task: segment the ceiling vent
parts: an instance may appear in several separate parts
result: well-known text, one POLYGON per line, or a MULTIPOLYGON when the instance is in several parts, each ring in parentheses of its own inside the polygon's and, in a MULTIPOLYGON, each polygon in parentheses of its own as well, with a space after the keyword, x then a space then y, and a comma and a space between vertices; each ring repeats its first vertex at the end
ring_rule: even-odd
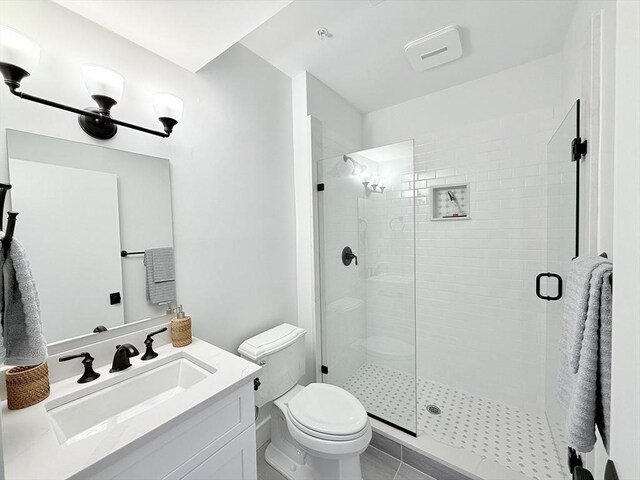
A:
POLYGON ((452 25, 434 32, 426 36, 411 42, 405 46, 405 51, 413 68, 417 71, 423 71, 456 60, 462 56, 462 48, 460 38, 460 27, 456 25, 452 25))

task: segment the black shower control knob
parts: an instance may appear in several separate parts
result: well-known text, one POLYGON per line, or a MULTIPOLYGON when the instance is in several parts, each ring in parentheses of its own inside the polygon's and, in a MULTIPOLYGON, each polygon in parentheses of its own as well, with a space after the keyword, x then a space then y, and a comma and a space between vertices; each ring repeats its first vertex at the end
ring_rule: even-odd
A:
POLYGON ((342 250, 341 259, 342 257, 342 262, 345 266, 349 266, 352 262, 354 259, 355 261, 355 265, 358 266, 358 259, 357 255, 354 254, 352 250, 349 246, 347 246, 342 250))

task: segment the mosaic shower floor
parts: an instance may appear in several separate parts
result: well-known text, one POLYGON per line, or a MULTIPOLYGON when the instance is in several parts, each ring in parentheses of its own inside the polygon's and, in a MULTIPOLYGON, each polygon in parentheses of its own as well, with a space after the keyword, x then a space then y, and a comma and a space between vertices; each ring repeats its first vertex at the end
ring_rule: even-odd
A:
MULTIPOLYGON (((454 447, 465 449, 536 480, 563 480, 563 470, 558 460, 550 430, 544 416, 519 409, 418 377, 417 388, 418 403, 417 416, 418 435, 427 434, 436 440, 454 447), (429 413, 427 409, 431 404, 440 408, 440 414, 429 413)), ((414 420, 413 400, 415 393, 413 377, 402 372, 371 364, 365 364, 344 383, 343 388, 358 397, 368 411, 401 426, 411 425, 414 420)))

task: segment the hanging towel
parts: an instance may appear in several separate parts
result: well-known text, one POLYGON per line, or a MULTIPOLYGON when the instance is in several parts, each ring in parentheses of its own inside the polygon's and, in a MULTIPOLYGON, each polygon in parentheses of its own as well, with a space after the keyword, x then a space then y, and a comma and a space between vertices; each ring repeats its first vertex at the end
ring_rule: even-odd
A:
POLYGON ((0 252, 0 261, 2 265, 0 292, 1 297, 2 325, 2 336, 4 363, 8 365, 38 365, 47 359, 47 348, 41 321, 39 300, 31 269, 23 247, 13 238, 8 253, 2 248, 0 252))
POLYGON ((590 452, 596 442, 595 429, 597 424, 606 446, 608 439, 610 401, 612 293, 611 281, 613 268, 611 262, 601 257, 580 257, 573 262, 568 278, 564 309, 563 327, 560 347, 561 359, 557 383, 557 395, 560 402, 567 410, 566 429, 567 443, 580 452, 590 452))
POLYGON ((153 304, 159 304, 175 302, 176 298, 174 261, 173 248, 171 247, 144 250, 144 264, 146 268, 146 288, 147 300, 153 304))

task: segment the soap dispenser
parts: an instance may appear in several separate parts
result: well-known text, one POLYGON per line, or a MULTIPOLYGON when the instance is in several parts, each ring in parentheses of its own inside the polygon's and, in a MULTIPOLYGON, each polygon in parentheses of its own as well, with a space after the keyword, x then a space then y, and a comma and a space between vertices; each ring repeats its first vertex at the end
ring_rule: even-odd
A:
POLYGON ((185 315, 182 305, 181 305, 176 308, 177 316, 171 320, 171 333, 172 343, 174 347, 183 347, 192 343, 192 326, 191 317, 185 315))

